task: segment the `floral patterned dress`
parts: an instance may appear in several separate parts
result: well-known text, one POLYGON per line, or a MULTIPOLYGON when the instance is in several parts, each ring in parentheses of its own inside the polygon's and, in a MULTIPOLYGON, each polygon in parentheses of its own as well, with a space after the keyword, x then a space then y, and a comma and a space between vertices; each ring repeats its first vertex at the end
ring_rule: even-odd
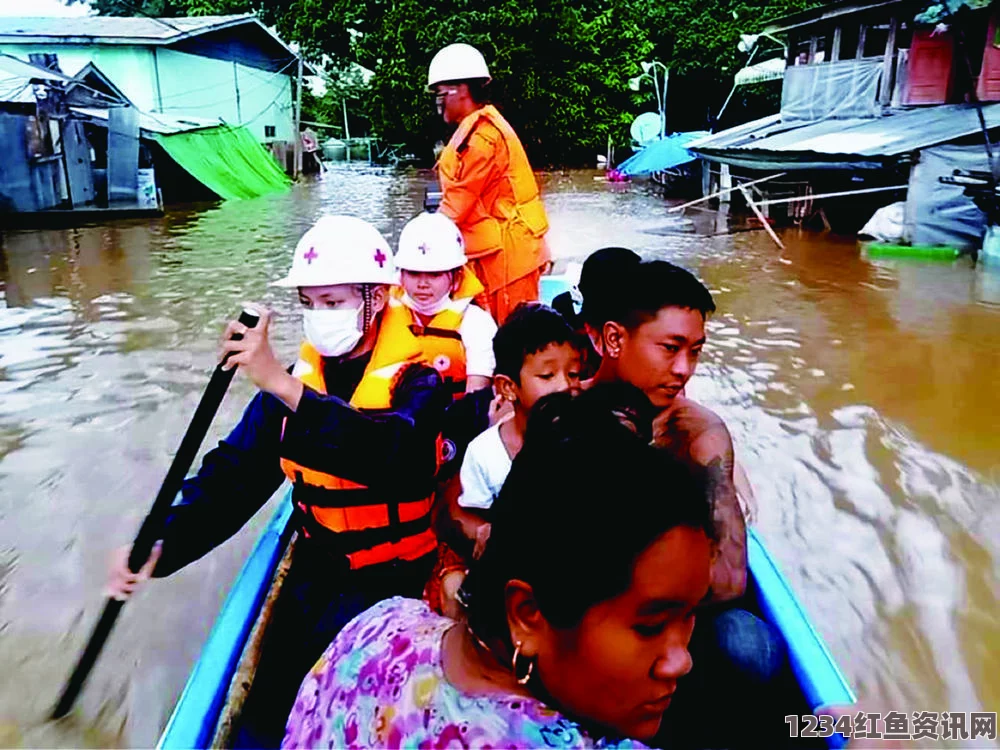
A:
POLYGON ((441 645, 444 634, 457 623, 434 613, 425 602, 397 597, 379 603, 357 617, 342 630, 302 683, 286 728, 282 748, 644 748, 640 742, 591 737, 577 724, 534 699, 517 696, 465 695, 449 684, 442 670, 441 645))

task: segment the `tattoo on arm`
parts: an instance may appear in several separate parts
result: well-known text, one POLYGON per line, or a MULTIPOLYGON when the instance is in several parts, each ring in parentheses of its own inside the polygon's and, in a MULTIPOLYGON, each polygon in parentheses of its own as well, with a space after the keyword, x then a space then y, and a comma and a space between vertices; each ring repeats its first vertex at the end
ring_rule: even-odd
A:
POLYGON ((747 570, 745 521, 738 500, 733 479, 734 457, 731 449, 713 457, 706 466, 708 498, 718 551, 718 556, 713 565, 712 574, 712 598, 717 601, 735 598, 742 595, 745 590, 747 570))

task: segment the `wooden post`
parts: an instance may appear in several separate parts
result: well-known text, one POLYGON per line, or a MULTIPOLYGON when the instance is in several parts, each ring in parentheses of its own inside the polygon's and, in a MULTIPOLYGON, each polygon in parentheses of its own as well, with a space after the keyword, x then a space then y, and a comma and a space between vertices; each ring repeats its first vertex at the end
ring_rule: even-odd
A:
POLYGON ((783 250, 786 249, 784 245, 768 222, 764 214, 750 196, 750 192, 744 184, 738 188, 743 195, 747 203, 751 208, 758 219, 773 241, 783 250))
POLYGON ((890 104, 893 87, 893 76, 895 57, 896 40, 899 22, 897 17, 893 16, 890 22, 883 61, 882 75, 879 100, 881 105, 885 107, 890 104))
POLYGON ((833 62, 840 60, 840 52, 842 32, 842 28, 838 25, 835 29, 833 34, 829 60, 833 62))
POLYGON ((302 160, 302 152, 300 128, 301 126, 301 110, 303 78, 303 61, 300 53, 297 60, 297 78, 296 97, 294 133, 293 132, 294 144, 294 153, 293 178, 297 178, 301 172, 302 160))
POLYGON ((860 59, 864 57, 864 52, 866 40, 867 26, 866 24, 861 24, 859 28, 858 41, 856 56, 856 59, 860 59))

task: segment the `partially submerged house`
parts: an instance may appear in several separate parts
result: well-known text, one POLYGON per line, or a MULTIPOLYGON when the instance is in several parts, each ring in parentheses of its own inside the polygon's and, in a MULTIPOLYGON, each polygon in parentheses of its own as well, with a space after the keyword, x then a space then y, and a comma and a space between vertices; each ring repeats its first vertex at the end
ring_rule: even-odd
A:
POLYGON ((246 127, 259 143, 266 145, 286 171, 292 172, 294 147, 294 80, 299 73, 297 54, 251 14, 176 18, 118 17, 46 18, 0 17, 0 51, 25 59, 36 53, 57 54, 62 71, 74 76, 89 64, 97 67, 141 113, 166 119, 193 118, 246 127))
POLYGON ((141 112, 100 68, 90 62, 72 78, 61 71, 56 54, 34 54, 28 62, 0 53, 0 146, 5 154, 0 163, 0 224, 48 226, 115 217, 162 213, 162 203, 252 197, 286 189, 290 181, 279 166, 246 127, 231 127, 215 119, 141 112))
POLYGON ((800 219, 819 207, 835 226, 856 231, 878 207, 906 198, 906 239, 916 244, 944 243, 977 247, 985 219, 959 187, 940 184, 939 178, 959 169, 990 171, 984 146, 983 126, 993 138, 1000 129, 1000 42, 997 4, 987 8, 966 8, 941 22, 921 23, 920 13, 929 3, 910 0, 838 0, 779 20, 763 31, 766 36, 786 40, 780 113, 700 139, 686 146, 713 166, 726 165, 747 180, 783 172, 783 176, 758 185, 762 205, 800 219), (809 195, 851 193, 814 204, 809 195))
POLYGON ((138 188, 146 175, 138 170, 138 131, 133 145, 125 137, 135 113, 126 101, 91 88, 59 71, 51 56, 37 56, 30 62, 0 54, 0 74, 5 87, 0 92, 0 145, 5 156, 0 162, 0 212, 8 221, 12 215, 27 216, 55 210, 108 208, 110 200, 120 212, 158 211, 159 205, 154 187, 143 197, 138 188), (83 118, 72 113, 76 106, 101 112, 115 134, 96 150, 87 135, 83 118), (102 184, 93 166, 99 155, 103 159, 102 184))

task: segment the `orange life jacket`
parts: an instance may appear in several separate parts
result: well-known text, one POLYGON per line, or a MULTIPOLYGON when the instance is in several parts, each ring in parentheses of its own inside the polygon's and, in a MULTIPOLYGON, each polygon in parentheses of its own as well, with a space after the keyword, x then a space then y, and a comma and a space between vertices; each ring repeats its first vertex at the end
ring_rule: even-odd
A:
MULTIPOLYGON (((293 502, 323 530, 333 532, 328 537, 335 552, 344 552, 351 569, 398 560, 415 560, 436 550, 436 537, 430 526, 433 489, 430 484, 402 489, 402 481, 389 497, 385 490, 376 491, 361 483, 317 469, 322 457, 314 457, 305 464, 286 457, 283 452, 280 464, 285 474, 293 483, 293 502)), ((419 345, 408 329, 409 317, 404 309, 387 306, 382 315, 378 338, 369 363, 350 400, 351 405, 361 410, 390 408, 394 380, 403 368, 410 364, 423 361, 419 345)), ((316 391, 326 394, 322 357, 308 342, 303 342, 293 374, 316 391)), ((372 446, 373 451, 381 450, 382 446, 372 446)), ((303 531, 309 534, 308 524, 303 531)))
POLYGON ((469 267, 460 268, 461 276, 457 290, 452 294, 447 308, 436 314, 425 327, 418 315, 402 302, 403 288, 394 288, 390 301, 391 306, 401 308, 409 315, 409 330, 416 338, 424 360, 436 369, 456 399, 464 395, 467 379, 465 350, 459 330, 466 311, 476 295, 483 293, 484 287, 469 267))
POLYGON ((465 239, 467 256, 479 262, 487 292, 491 294, 545 265, 551 259, 544 238, 549 226, 538 185, 522 145, 512 127, 492 105, 486 105, 465 117, 441 154, 437 166, 442 189, 441 211, 456 221, 465 239), (498 169, 483 180, 472 180, 464 172, 464 162, 475 157, 493 159, 498 169), (451 213, 450 192, 467 191, 477 196, 475 205, 464 217, 458 218, 451 213), (501 140, 506 149, 496 148, 501 140))

